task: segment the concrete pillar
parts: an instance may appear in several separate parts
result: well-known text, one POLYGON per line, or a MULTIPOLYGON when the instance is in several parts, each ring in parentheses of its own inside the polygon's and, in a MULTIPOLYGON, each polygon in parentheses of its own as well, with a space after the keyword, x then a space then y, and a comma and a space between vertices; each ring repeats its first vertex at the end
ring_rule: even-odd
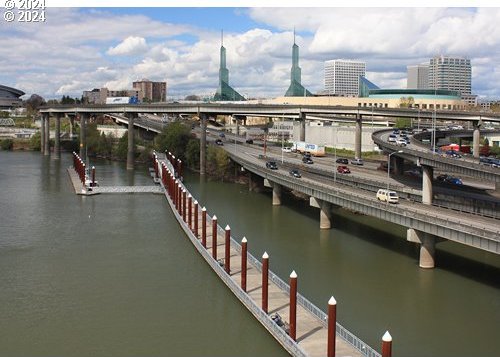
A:
POLYGON ((473 157, 475 158, 479 158, 480 156, 480 133, 479 129, 480 127, 480 123, 476 122, 474 123, 473 140, 473 157))
POLYGON ((265 313, 268 313, 268 289, 269 283, 268 285, 269 267, 269 257, 266 251, 263 255, 262 258, 262 299, 261 303, 262 309, 265 313))
POLYGON ((327 357, 335 357, 336 341, 336 301, 333 296, 332 296, 328 302, 328 332, 327 353, 327 357))
POLYGON ((282 189, 281 185, 280 185, 276 183, 272 183, 272 190, 273 188, 272 195, 272 206, 281 205, 281 193, 282 189))
POLYGON ((224 268, 227 274, 230 274, 230 228, 228 224, 225 228, 225 247, 224 264, 224 268))
POLYGON ((320 208, 320 229, 331 229, 331 205, 329 202, 325 201, 321 201, 320 208))
POLYGON ((82 159, 82 160, 86 161, 86 154, 85 156, 86 150, 86 144, 87 146, 86 140, 86 127, 89 116, 89 114, 87 113, 81 113, 80 116, 80 151, 79 155, 82 159))
POLYGON ((45 129, 44 144, 44 155, 50 155, 50 115, 46 116, 45 125, 44 131, 45 129))
POLYGON ((217 217, 214 215, 212 218, 212 255, 213 259, 217 260, 217 217))
POLYGON ((73 138, 74 128, 74 123, 75 117, 73 116, 68 116, 69 118, 69 126, 70 134, 69 132, 70 138, 71 139, 73 138))
POLYGON ((392 355, 392 338, 388 331, 386 331, 382 338, 382 357, 391 357, 392 355))
POLYGON ((60 128, 61 114, 59 113, 57 113, 55 119, 56 120, 55 124, 55 137, 54 154, 54 159, 59 160, 60 158, 60 128))
POLYGON ((362 123, 361 116, 358 114, 356 118, 355 139, 355 158, 362 158, 362 149, 361 151, 362 143, 362 139, 361 141, 362 133, 362 123))
POLYGON ((424 165, 422 165, 422 174, 423 172, 422 181, 422 203, 425 204, 431 205, 432 204, 433 196, 433 167, 424 165))
POLYGON ((247 284, 247 241, 246 237, 243 237, 241 243, 241 289, 246 292, 247 284))
POLYGON ((422 268, 435 268, 435 250, 436 238, 434 235, 421 231, 414 229, 407 229, 407 240, 412 242, 419 243, 420 247, 419 266, 422 268))
POLYGON ((128 113, 127 116, 129 124, 128 125, 128 140, 127 161, 127 170, 133 170, 134 168, 135 155, 134 140, 134 119, 136 115, 135 113, 128 113))
POLYGON ((43 156, 45 149, 45 121, 48 114, 42 114, 40 121, 40 151, 43 156))
POLYGON ((200 117, 201 136, 200 145, 200 175, 203 175, 202 176, 206 174, 206 134, 207 122, 207 118, 205 114, 201 114, 200 117))
POLYGON ((404 159, 395 155, 392 155, 391 158, 391 167, 394 174, 399 175, 403 175, 404 171, 404 159))
POLYGON ((290 329, 289 336, 296 342, 297 316, 297 275, 294 270, 290 275, 290 302, 289 306, 290 310, 290 329))
POLYGON ((91 173, 91 186, 94 187, 96 186, 95 181, 96 183, 95 178, 95 166, 92 166, 91 173))
POLYGON ((300 128, 299 141, 305 141, 305 135, 306 119, 306 115, 305 113, 301 113, 300 116, 300 128))

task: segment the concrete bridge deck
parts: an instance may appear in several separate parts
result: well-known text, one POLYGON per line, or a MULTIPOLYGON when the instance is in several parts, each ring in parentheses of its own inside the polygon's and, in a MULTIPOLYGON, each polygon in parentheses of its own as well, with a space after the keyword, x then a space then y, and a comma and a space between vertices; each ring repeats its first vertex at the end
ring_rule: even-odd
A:
MULTIPOLYGON (((177 210, 167 191, 164 192, 170 206, 179 223, 193 243, 195 247, 234 293, 281 344, 294 356, 327 356, 327 338, 328 334, 327 315, 299 294, 297 309, 297 329, 296 340, 299 350, 294 350, 289 344, 294 344, 288 335, 276 334, 276 329, 280 330, 270 318, 271 314, 278 313, 286 323, 290 321, 289 310, 290 301, 288 284, 269 271, 268 300, 268 315, 261 309, 262 293, 262 266, 259 260, 248 254, 247 277, 247 294, 240 288, 241 280, 241 265, 242 257, 240 244, 232 237, 230 247, 230 263, 231 267, 229 276, 224 270, 223 265, 225 253, 225 230, 218 226, 215 238, 212 234, 212 213, 207 212, 206 235, 206 248, 204 248, 201 241, 202 233, 202 205, 198 205, 198 229, 196 237, 194 229, 195 212, 192 208, 191 225, 187 209, 186 222, 177 210), (212 240, 216 238, 216 260, 212 256, 212 240)), ((336 356, 381 356, 374 350, 365 344, 355 336, 337 323, 336 350, 336 356), (357 345, 357 349, 352 345, 357 345)), ((328 303, 325 298, 325 309, 328 303)), ((270 265, 272 265, 272 257, 270 257, 270 265)), ((188 189, 185 195, 189 195, 188 189)))

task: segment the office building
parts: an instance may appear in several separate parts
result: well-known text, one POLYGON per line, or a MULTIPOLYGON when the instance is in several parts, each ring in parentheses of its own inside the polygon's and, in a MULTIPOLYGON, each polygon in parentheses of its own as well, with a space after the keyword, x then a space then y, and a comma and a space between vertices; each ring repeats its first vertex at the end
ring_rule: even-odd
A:
POLYGON ((329 95, 336 96, 357 97, 359 93, 359 86, 360 76, 365 76, 366 68, 366 63, 358 61, 337 59, 339 60, 333 60, 325 61, 325 68, 324 66, 325 76, 324 80, 325 88, 325 92, 329 95))
POLYGON ((450 57, 441 55, 430 59, 429 68, 429 89, 441 89, 455 91, 459 92, 463 96, 471 95, 471 64, 470 59, 458 57, 450 57))
POLYGON ((166 102, 167 90, 167 82, 154 82, 147 79, 142 79, 141 81, 137 81, 133 82, 133 89, 137 91, 142 91, 143 97, 141 101, 148 102, 166 102))
POLYGON ((417 65, 413 65, 407 66, 407 89, 429 89, 429 64, 419 64, 417 65))

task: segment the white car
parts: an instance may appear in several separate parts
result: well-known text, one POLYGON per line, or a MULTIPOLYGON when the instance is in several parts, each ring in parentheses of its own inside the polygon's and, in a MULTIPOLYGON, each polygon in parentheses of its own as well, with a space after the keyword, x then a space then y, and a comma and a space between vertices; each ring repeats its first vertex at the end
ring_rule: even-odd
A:
POLYGON ((288 147, 284 147, 283 149, 282 147, 282 151, 287 153, 291 153, 292 151, 292 149, 288 147))
POLYGON ((402 138, 397 138, 399 139, 396 139, 395 143, 397 144, 395 145, 402 146, 407 146, 407 144, 406 139, 402 138))

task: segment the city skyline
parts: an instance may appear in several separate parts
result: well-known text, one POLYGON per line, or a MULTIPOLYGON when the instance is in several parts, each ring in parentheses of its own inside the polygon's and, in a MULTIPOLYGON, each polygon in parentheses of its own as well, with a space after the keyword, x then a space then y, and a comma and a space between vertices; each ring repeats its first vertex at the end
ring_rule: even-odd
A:
POLYGON ((222 27, 232 86, 245 96, 256 97, 282 96, 289 85, 291 59, 290 48, 293 43, 293 27, 296 27, 302 73, 302 84, 314 93, 321 91, 324 85, 324 61, 343 58, 364 61, 367 65, 366 77, 382 88, 406 88, 407 66, 425 62, 438 54, 471 58, 472 67, 472 92, 484 98, 500 98, 500 89, 495 85, 500 79, 500 51, 496 48, 500 38, 500 30, 494 26, 500 18, 500 8, 371 8, 367 9, 353 8, 129 8, 49 8, 46 23, 0 23, 0 29, 5 35, 0 40, 1 84, 21 89, 29 95, 37 93, 49 100, 64 95, 81 96, 83 91, 103 87, 115 90, 131 88, 132 82, 146 78, 155 81, 167 81, 169 98, 180 98, 192 94, 214 94, 218 84, 220 33, 222 27))

